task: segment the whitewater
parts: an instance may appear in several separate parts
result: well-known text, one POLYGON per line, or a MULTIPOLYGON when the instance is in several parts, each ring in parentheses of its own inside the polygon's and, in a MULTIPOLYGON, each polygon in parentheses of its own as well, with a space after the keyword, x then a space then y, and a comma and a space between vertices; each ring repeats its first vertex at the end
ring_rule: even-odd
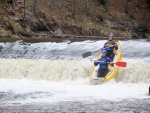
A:
POLYGON ((127 68, 120 68, 117 77, 106 83, 98 85, 93 85, 89 83, 89 75, 93 66, 91 59, 95 59, 98 53, 93 53, 90 57, 82 59, 82 54, 88 51, 94 51, 103 47, 103 46, 106 41, 92 41, 88 40, 90 41, 76 42, 65 41, 61 43, 38 43, 32 44, 19 41, 12 43, 0 43, 2 47, 0 54, 0 112, 90 112, 88 113, 95 112, 145 112, 150 113, 150 96, 148 95, 148 91, 150 84, 150 49, 150 43, 144 40, 136 41, 120 41, 122 47, 123 55, 122 61, 127 61, 127 68))

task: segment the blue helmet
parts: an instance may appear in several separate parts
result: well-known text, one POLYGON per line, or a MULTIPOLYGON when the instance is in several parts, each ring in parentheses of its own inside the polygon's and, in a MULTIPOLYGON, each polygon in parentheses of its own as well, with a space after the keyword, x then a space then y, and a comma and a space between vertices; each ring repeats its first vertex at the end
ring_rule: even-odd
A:
POLYGON ((106 50, 102 50, 102 54, 103 53, 107 54, 107 51, 106 50))
POLYGON ((108 36, 114 38, 114 35, 112 33, 108 36))

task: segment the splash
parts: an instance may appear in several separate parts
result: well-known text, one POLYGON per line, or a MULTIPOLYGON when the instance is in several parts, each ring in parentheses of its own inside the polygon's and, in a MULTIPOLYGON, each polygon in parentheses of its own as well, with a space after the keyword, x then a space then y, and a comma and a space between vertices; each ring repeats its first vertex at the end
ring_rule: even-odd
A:
MULTIPOLYGON (((67 80, 74 81, 77 79, 82 79, 83 77, 86 81, 88 77, 92 68, 93 64, 90 60, 86 59, 87 60, 46 60, 42 59, 38 60, 24 59, 0 59, 1 64, 0 65, 0 78, 15 79, 20 79, 24 78, 28 79, 37 80, 57 81, 63 81, 67 80)), ((150 83, 150 71, 148 67, 150 67, 150 62, 148 61, 137 60, 129 59, 124 59, 122 60, 127 62, 127 67, 125 68, 120 68, 117 77, 115 78, 116 82, 135 83, 141 83, 139 82, 146 83, 150 83)))

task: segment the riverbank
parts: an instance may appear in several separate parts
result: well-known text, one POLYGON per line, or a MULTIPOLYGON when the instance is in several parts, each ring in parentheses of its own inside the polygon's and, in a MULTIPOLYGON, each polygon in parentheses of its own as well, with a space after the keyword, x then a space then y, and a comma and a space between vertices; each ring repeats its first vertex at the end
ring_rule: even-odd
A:
MULTIPOLYGON (((109 11, 101 4, 97 0, 88 2, 88 14, 85 13, 85 6, 86 2, 84 1, 77 0, 75 6, 76 12, 74 17, 72 16, 74 13, 74 5, 72 0, 63 1, 57 0, 54 1, 52 0, 40 2, 37 0, 37 4, 32 0, 26 0, 26 3, 20 0, 14 1, 14 3, 8 2, 7 3, 3 1, 0 1, 0 21, 1 19, 0 26, 0 38, 13 38, 11 37, 22 39, 27 38, 31 38, 37 40, 34 38, 39 38, 43 40, 43 38, 50 38, 54 36, 57 37, 72 35, 77 37, 78 36, 91 36, 95 37, 96 36, 105 37, 109 35, 109 33, 113 33, 117 37, 129 37, 138 39, 141 38, 149 38, 150 30, 149 23, 150 19, 148 18, 150 14, 148 9, 145 17, 143 18, 144 9, 143 9, 146 5, 145 1, 141 1, 141 3, 137 3, 137 1, 133 0, 129 2, 129 12, 126 14, 124 11, 126 0, 121 1, 119 0, 115 1, 110 1, 109 11)), ((88 37, 90 41, 93 38, 88 37)))

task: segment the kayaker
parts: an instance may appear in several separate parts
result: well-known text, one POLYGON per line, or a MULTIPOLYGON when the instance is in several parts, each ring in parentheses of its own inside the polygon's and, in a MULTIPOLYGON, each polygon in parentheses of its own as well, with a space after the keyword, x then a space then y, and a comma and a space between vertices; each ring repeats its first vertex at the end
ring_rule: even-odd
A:
POLYGON ((118 45, 113 41, 114 37, 113 34, 110 34, 109 36, 109 40, 105 43, 103 49, 105 49, 107 51, 107 55, 106 56, 110 58, 112 61, 114 57, 113 49, 114 51, 114 47, 117 51, 118 49, 118 45))
POLYGON ((98 77, 105 77, 107 74, 109 70, 108 69, 108 64, 110 64, 113 68, 114 64, 110 58, 106 57, 107 53, 107 51, 106 50, 102 50, 102 54, 100 59, 98 61, 94 60, 94 64, 95 66, 99 65, 100 66, 98 72, 98 77))

